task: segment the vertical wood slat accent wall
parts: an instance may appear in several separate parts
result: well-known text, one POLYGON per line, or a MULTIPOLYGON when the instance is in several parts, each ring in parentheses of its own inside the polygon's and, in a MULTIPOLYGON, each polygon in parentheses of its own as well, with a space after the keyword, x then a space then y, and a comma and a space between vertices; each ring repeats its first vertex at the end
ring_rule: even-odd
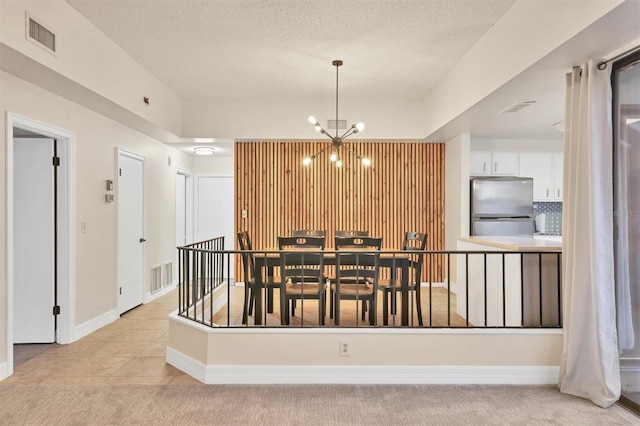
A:
MULTIPOLYGON (((275 140, 235 142, 235 223, 237 231, 248 231, 255 250, 277 248, 277 236, 289 235, 293 229, 323 229, 327 231, 327 248, 333 248, 334 230, 347 229, 369 230, 372 236, 383 237, 383 249, 400 249, 405 231, 427 232, 428 236, 427 250, 444 250, 444 144, 402 140, 354 140, 345 145, 360 155, 371 159, 373 165, 364 168, 358 159, 343 147, 338 152, 344 164, 340 170, 328 159, 332 149, 325 150, 308 166, 302 166, 302 158, 315 154, 330 144, 327 140, 276 141, 275 140), (247 210, 248 218, 241 218, 241 210, 247 210)), ((440 256, 433 258, 433 272, 429 267, 429 260, 425 258, 423 281, 442 282, 447 262, 440 256)), ((243 279, 240 257, 236 256, 235 274, 238 281, 243 279)))

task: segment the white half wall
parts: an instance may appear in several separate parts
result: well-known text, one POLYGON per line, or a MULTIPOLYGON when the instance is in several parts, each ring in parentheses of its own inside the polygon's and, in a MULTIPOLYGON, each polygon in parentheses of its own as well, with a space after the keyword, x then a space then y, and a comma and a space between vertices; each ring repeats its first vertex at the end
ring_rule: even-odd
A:
POLYGON ((409 329, 355 329, 318 328, 310 329, 275 328, 267 329, 209 327, 183 318, 174 313, 170 316, 167 362, 205 383, 316 383, 475 384, 557 384, 562 341, 562 330, 517 330, 497 329, 493 330, 409 329), (340 356, 341 341, 349 340, 351 349, 350 356, 340 356))

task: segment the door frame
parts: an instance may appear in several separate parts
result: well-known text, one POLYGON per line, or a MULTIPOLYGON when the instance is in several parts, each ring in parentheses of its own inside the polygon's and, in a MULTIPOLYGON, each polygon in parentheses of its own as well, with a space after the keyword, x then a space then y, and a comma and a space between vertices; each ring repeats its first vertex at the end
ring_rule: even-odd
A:
POLYGON ((13 197, 14 188, 13 173, 14 166, 13 161, 14 127, 40 134, 58 140, 58 155, 61 159, 61 164, 58 170, 57 215, 58 278, 58 303, 61 311, 57 320, 56 341, 62 344, 71 343, 74 339, 75 309, 75 210, 75 132, 64 129, 7 111, 5 115, 6 131, 6 198, 6 250, 5 265, 6 299, 5 336, 7 375, 13 375, 13 331, 14 293, 13 210, 14 206, 13 197))
MULTIPOLYGON (((186 225, 189 229, 189 232, 191 237, 191 241, 186 243, 189 244, 193 243, 195 238, 195 209, 194 211, 195 204, 194 177, 193 173, 185 169, 177 167, 176 170, 176 175, 181 175, 185 176, 186 184, 186 202, 185 211, 186 225)), ((177 234, 177 228, 176 230, 176 236, 177 234)))
MULTIPOLYGON (((185 176, 186 188, 185 187, 186 194, 185 217, 186 225, 189 229, 191 239, 188 239, 187 244, 191 244, 195 242, 195 228, 196 224, 195 219, 195 194, 194 185, 195 187, 194 173, 176 166, 176 175, 180 175, 185 176)), ((179 280, 178 267, 180 260, 177 248, 174 255, 174 265, 173 270, 172 283, 177 284, 179 280)), ((177 207, 178 200, 176 198, 175 202, 177 207)), ((178 190, 174 188, 174 195, 178 190)), ((177 229, 175 229, 175 234, 177 237, 177 229)))
MULTIPOLYGON (((143 180, 142 184, 143 202, 143 222, 142 226, 143 230, 143 237, 146 237, 147 227, 147 201, 146 197, 147 191, 146 157, 142 155, 129 151, 120 148, 116 148, 115 177, 115 187, 116 227, 116 280, 114 290, 116 297, 116 311, 119 318, 121 314, 119 304, 120 304, 119 295, 120 274, 119 255, 120 248, 119 233, 120 220, 119 207, 119 182, 120 156, 125 156, 142 162, 143 180)), ((142 304, 147 303, 153 299, 147 293, 147 245, 143 244, 143 280, 142 284, 143 296, 142 304)))

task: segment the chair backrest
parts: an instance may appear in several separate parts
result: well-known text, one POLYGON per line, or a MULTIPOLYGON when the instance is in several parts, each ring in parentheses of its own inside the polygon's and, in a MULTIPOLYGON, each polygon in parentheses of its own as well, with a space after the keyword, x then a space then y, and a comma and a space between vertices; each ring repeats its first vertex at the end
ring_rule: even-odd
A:
POLYGON ((369 235, 369 231, 359 230, 336 230, 334 234, 335 237, 368 237, 369 235))
MULTIPOLYGON (((253 278, 254 272, 254 261, 252 253, 243 253, 242 256, 243 267, 245 276, 245 283, 249 281, 253 278)), ((242 231, 237 234, 237 237, 239 246, 239 250, 246 250, 250 251, 253 250, 251 240, 248 231, 242 231)))
POLYGON ((321 237, 326 237, 326 232, 325 230, 303 229, 299 229, 297 230, 293 230, 291 234, 293 236, 302 236, 321 237))
POLYGON ((403 244, 403 250, 416 253, 409 253, 411 266, 415 271, 414 279, 418 280, 421 278, 423 261, 424 259, 424 252, 426 249, 428 235, 424 233, 414 232, 405 232, 403 244))
POLYGON ((336 274, 338 281, 345 278, 358 280, 365 279, 372 280, 377 283, 379 270, 379 261, 382 238, 378 237, 371 237, 351 236, 349 237, 335 237, 336 259, 336 274))
POLYGON ((278 245, 281 252, 280 257, 280 273, 283 283, 287 282, 298 283, 316 283, 319 285, 323 284, 324 268, 324 257, 322 252, 325 247, 325 237, 296 236, 294 237, 278 237, 278 245))

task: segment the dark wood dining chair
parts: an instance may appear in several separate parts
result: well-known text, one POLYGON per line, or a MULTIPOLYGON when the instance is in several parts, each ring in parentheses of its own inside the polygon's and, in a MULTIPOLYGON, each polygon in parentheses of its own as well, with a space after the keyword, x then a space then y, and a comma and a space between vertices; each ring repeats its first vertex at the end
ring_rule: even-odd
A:
POLYGON ((303 325, 304 315, 304 300, 318 300, 318 324, 323 326, 326 313, 326 296, 324 272, 324 257, 325 237, 318 237, 298 236, 296 237, 278 237, 278 244, 280 252, 280 274, 281 278, 280 289, 280 302, 281 320, 283 325, 289 325, 291 316, 295 315, 295 301, 300 299, 301 319, 303 325))
POLYGON ((335 237, 336 259, 336 277, 330 286, 330 307, 332 311, 335 325, 340 326, 340 301, 345 300, 356 300, 356 313, 358 302, 362 302, 362 318, 363 322, 368 305, 370 325, 376 325, 377 319, 376 299, 379 276, 379 263, 382 238, 372 237, 350 236, 352 237, 335 237))
MULTIPOLYGON (((419 325, 423 326, 420 291, 424 252, 426 250, 427 238, 427 234, 415 232, 406 232, 403 240, 402 250, 406 252, 409 257, 409 263, 408 292, 415 294, 415 303, 419 325)), ((378 285, 378 290, 383 292, 383 325, 388 325, 388 319, 389 311, 396 313, 396 307, 394 304, 401 289, 401 278, 394 279, 380 279, 378 285), (388 297, 393 293, 393 297, 388 297)))
POLYGON ((302 236, 321 237, 326 237, 326 232, 325 230, 305 229, 296 229, 298 230, 293 230, 291 234, 293 236, 302 236))
MULTIPOLYGON (((336 230, 334 233, 334 237, 357 237, 355 236, 364 237, 369 237, 369 231, 363 230, 336 230)), ((326 279, 330 282, 335 282, 335 277, 334 268, 333 267, 329 268, 330 272, 326 275, 326 279)), ((333 318, 333 309, 330 309, 330 317, 333 318)), ((330 299, 330 304, 333 304, 333 299, 330 299)), ((344 282, 346 281, 346 277, 343 281, 344 282)))
MULTIPOLYGON (((253 308, 255 301, 255 266, 253 253, 241 253, 244 277, 244 304, 243 309, 242 324, 247 324, 248 319, 253 313, 253 308)), ((239 250, 249 252, 253 250, 251 239, 247 231, 241 231, 237 235, 239 250)), ((280 288, 280 278, 269 276, 263 284, 267 289, 267 295, 272 294, 274 288, 280 288)), ((268 306, 273 306, 273 301, 269 298, 268 306)))
POLYGON ((357 237, 355 236, 364 237, 368 237, 369 235, 369 231, 361 230, 336 230, 334 234, 335 237, 357 237))

